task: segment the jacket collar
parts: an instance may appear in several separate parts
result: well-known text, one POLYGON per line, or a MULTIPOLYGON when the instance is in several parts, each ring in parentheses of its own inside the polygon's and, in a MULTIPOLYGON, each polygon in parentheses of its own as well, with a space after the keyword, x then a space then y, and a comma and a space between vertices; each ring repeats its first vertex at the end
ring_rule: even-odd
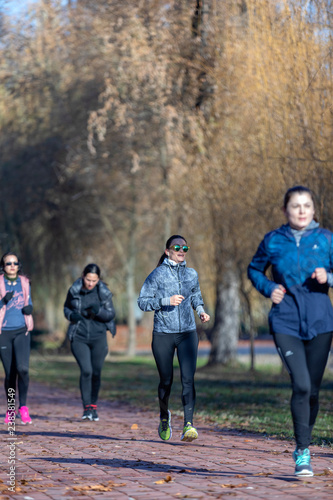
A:
POLYGON ((182 263, 177 263, 171 259, 165 258, 162 264, 173 267, 186 267, 186 261, 180 262, 182 263))

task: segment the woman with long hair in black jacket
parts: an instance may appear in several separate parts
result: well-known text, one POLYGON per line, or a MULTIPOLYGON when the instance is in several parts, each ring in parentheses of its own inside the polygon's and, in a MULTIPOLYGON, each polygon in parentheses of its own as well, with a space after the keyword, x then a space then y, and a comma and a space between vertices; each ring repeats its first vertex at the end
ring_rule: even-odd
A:
POLYGON ((108 329, 114 337, 115 333, 115 313, 112 300, 112 293, 101 279, 101 270, 96 264, 91 263, 84 268, 82 276, 73 283, 68 292, 64 308, 65 317, 70 321, 67 335, 71 343, 71 350, 80 368, 80 387, 83 406, 83 420, 98 421, 97 406, 98 395, 101 382, 101 371, 108 349, 106 333, 108 329))

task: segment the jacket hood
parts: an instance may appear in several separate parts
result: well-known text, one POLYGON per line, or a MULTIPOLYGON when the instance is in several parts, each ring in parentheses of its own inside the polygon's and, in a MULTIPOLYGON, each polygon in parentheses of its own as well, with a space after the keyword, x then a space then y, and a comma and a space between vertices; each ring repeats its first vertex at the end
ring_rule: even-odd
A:
POLYGON ((312 220, 309 225, 305 228, 301 230, 293 229, 289 224, 289 223, 283 225, 279 228, 273 231, 274 232, 279 232, 293 234, 300 232, 303 233, 307 231, 308 230, 312 230, 317 228, 321 225, 319 223, 314 220, 312 220))

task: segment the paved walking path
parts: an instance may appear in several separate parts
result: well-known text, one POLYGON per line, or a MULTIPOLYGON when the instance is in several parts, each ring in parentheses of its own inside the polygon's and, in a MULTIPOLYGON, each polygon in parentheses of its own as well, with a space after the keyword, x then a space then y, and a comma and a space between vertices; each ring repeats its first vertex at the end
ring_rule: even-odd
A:
POLYGON ((81 404, 79 398, 74 398, 65 392, 32 383, 29 390, 29 401, 33 421, 31 425, 23 426, 16 421, 15 436, 10 436, 6 425, 1 429, 0 472, 0 499, 50 500, 124 499, 147 500, 188 499, 223 499, 234 498, 238 500, 268 499, 333 499, 333 451, 328 448, 312 447, 315 477, 299 479, 294 477, 291 454, 293 450, 292 443, 241 433, 237 434, 197 421, 199 439, 191 443, 183 443, 179 440, 182 422, 180 417, 173 417, 173 437, 166 444, 157 437, 157 414, 137 410, 121 403, 101 402, 99 406, 100 422, 81 422, 81 404), (8 492, 10 467, 8 460, 15 456, 16 492, 8 492))

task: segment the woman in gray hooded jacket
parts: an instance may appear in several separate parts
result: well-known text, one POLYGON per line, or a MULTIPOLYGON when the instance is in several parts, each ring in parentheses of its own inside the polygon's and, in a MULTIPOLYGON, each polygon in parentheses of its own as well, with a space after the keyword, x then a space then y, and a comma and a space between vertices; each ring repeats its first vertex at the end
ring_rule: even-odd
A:
POLYGON ((166 249, 159 261, 158 265, 146 279, 141 290, 137 303, 142 311, 154 311, 154 320, 152 349, 160 378, 158 393, 160 409, 160 421, 158 432, 161 439, 166 441, 172 437, 171 416, 168 406, 173 378, 173 359, 176 348, 181 373, 182 391, 182 402, 184 409, 184 426, 181 441, 192 441, 198 437, 197 431, 193 426, 193 416, 195 401, 194 377, 196 366, 198 343, 198 338, 193 310, 195 310, 203 323, 209 321, 210 317, 204 310, 197 272, 193 269, 186 267, 185 255, 189 249, 185 238, 179 235, 172 235, 166 243, 166 249))

